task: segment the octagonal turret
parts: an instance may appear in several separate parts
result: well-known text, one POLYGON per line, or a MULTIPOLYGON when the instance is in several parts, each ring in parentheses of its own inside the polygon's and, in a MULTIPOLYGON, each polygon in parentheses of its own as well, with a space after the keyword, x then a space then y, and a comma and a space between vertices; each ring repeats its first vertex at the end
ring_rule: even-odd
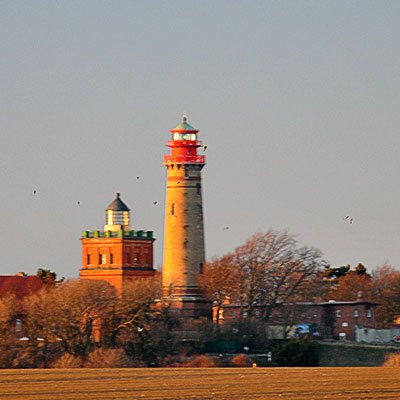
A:
POLYGON ((115 198, 109 205, 106 209, 106 224, 104 227, 104 231, 118 231, 123 230, 127 232, 131 231, 130 224, 130 210, 128 206, 122 201, 120 197, 120 193, 117 193, 115 198))

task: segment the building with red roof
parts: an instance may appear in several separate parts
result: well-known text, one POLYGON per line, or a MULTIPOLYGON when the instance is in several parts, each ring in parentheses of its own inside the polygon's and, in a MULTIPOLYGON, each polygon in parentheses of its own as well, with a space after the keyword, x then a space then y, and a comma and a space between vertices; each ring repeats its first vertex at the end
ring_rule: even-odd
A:
POLYGON ((17 299, 20 299, 24 297, 35 293, 39 291, 43 286, 43 282, 41 278, 37 276, 28 276, 22 273, 15 275, 0 275, 0 298, 4 297, 10 294, 16 296, 17 299))

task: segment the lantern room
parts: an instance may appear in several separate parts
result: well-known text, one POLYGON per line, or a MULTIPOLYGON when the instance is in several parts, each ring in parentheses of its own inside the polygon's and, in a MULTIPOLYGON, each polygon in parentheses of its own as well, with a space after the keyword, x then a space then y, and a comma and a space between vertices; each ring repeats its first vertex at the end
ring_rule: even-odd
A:
POLYGON ((172 134, 172 138, 174 141, 179 140, 195 141, 197 140, 197 136, 196 136, 199 131, 187 123, 187 117, 183 115, 183 122, 169 132, 173 133, 172 134))
POLYGON ((106 209, 106 224, 104 227, 104 231, 118 231, 122 230, 128 232, 131 230, 130 225, 130 210, 126 204, 122 201, 120 197, 120 193, 116 193, 116 197, 110 205, 106 209))
POLYGON ((202 155, 198 155, 197 150, 202 145, 201 141, 197 140, 197 133, 200 132, 187 122, 187 117, 183 115, 183 121, 176 127, 170 131, 172 135, 172 140, 167 141, 167 145, 171 150, 171 154, 164 156, 164 165, 179 163, 188 163, 192 164, 195 163, 204 164, 206 158, 202 155))

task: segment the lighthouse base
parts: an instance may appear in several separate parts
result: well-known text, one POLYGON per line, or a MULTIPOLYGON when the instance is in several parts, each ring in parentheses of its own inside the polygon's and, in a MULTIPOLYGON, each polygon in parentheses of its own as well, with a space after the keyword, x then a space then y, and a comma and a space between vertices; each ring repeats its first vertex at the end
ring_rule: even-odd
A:
POLYGON ((181 297, 169 296, 167 297, 163 297, 160 301, 163 305, 169 309, 170 313, 176 317, 181 318, 189 319, 208 318, 211 320, 212 316, 212 303, 206 300, 199 296, 183 296, 181 297))

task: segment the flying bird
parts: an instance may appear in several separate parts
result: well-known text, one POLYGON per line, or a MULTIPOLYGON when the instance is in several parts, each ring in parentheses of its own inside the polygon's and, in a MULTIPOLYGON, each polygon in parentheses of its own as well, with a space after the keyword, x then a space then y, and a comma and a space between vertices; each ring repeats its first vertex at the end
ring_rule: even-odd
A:
POLYGON ((155 206, 158 202, 157 201, 153 201, 153 203, 155 206))
POLYGON ((33 195, 36 195, 37 194, 37 190, 33 190, 33 195))
POLYGON ((138 181, 140 177, 138 176, 136 176, 136 178, 138 181))
POLYGON ((137 331, 140 332, 142 332, 144 329, 144 327, 137 327, 137 331))
POLYGON ((204 145, 203 148, 204 151, 206 151, 207 147, 207 145, 204 145))
POLYGON ((223 228, 223 230, 229 230, 229 226, 226 226, 228 227, 223 228))
POLYGON ((80 205, 80 201, 76 201, 78 202, 75 204, 80 205))
POLYGON ((345 221, 349 223, 350 224, 352 224, 354 220, 355 219, 351 218, 349 215, 344 218, 342 219, 345 221))

